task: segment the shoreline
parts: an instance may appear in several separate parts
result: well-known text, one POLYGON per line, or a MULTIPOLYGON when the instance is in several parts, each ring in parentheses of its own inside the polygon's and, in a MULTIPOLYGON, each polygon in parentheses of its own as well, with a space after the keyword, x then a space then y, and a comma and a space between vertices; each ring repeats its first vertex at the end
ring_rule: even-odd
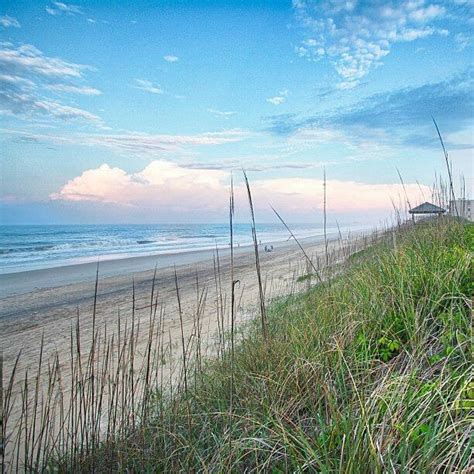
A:
MULTIPOLYGON (((3 228, 8 226, 0 226, 0 276, 15 273, 22 273, 68 266, 75 266, 84 264, 143 257, 156 257, 188 253, 225 249, 230 245, 228 233, 228 224, 219 224, 217 229, 208 231, 214 233, 198 235, 198 230, 193 234, 169 236, 165 233, 162 237, 150 236, 150 240, 136 240, 142 236, 138 230, 136 235, 132 235, 133 227, 124 230, 122 235, 111 229, 111 235, 90 235, 86 231, 80 239, 73 231, 71 235, 75 244, 70 244, 67 230, 59 233, 67 236, 56 241, 51 232, 45 235, 39 230, 39 234, 20 233, 18 246, 11 242, 16 239, 16 234, 3 233, 3 228), (109 245, 108 238, 116 244, 109 245), (38 235, 43 236, 38 242, 38 235)), ((287 231, 281 227, 266 229, 272 224, 263 224, 263 230, 256 230, 262 244, 284 243, 288 237, 287 231)), ((234 234, 234 248, 253 246, 250 227, 247 232, 234 234)), ((296 227, 296 235, 301 239, 323 237, 323 229, 318 227, 309 229, 296 227)), ((342 233, 366 230, 367 224, 354 223, 343 226, 342 233)), ((328 236, 337 235, 341 231, 333 227, 328 229, 328 236)))
MULTIPOLYGON (((145 271, 153 270, 155 266, 159 270, 175 266, 194 265, 213 258, 216 253, 216 248, 208 248, 162 254, 156 254, 99 260, 92 262, 80 263, 0 274, 1 298, 29 293, 33 291, 60 287, 95 280, 98 266, 99 264, 99 278, 101 279, 126 275, 131 275, 145 271)), ((291 239, 265 242, 259 245, 259 249, 263 254, 265 245, 274 245, 274 252, 286 250, 296 243, 291 239)), ((317 235, 299 239, 300 243, 310 246, 324 242, 324 236, 317 235)), ((253 251, 253 244, 248 244, 233 248, 236 256, 253 251)), ((219 254, 224 257, 228 255, 231 250, 227 247, 217 247, 219 254)), ((333 233, 328 235, 328 241, 338 240, 333 233)), ((358 231, 352 235, 358 235, 358 231)))
MULTIPOLYGON (((21 283, 23 292, 0 297, 0 349, 3 353, 4 367, 7 373, 12 369, 16 357, 21 351, 21 359, 18 370, 36 365, 40 352, 40 343, 43 339, 45 358, 57 353, 67 358, 70 349, 69 338, 73 327, 80 320, 81 340, 87 344, 93 339, 96 313, 97 317, 96 330, 111 330, 120 319, 123 324, 129 323, 134 314, 144 330, 149 324, 151 291, 154 286, 160 306, 166 313, 164 329, 174 344, 180 337, 180 314, 182 310, 186 334, 191 334, 196 310, 197 292, 205 291, 207 301, 201 315, 208 339, 219 327, 215 316, 223 310, 222 305, 226 301, 231 272, 229 251, 219 251, 219 259, 211 252, 197 252, 193 254, 185 254, 186 260, 166 265, 167 261, 162 261, 154 277, 156 259, 143 257, 105 262, 99 271, 97 298, 95 295, 97 264, 87 264, 83 266, 82 281, 77 281, 79 274, 76 266, 30 273, 28 282, 18 280, 11 282, 10 290, 21 283), (113 275, 108 277, 104 269, 106 262, 113 266, 109 270, 113 275), (178 305, 176 283, 179 287, 181 310, 178 305), (26 287, 34 284, 34 289, 28 292, 26 287), (67 282, 68 275, 74 282, 67 282), (124 271, 124 262, 129 271, 124 271)), ((265 300, 297 292, 306 287, 308 282, 300 283, 297 279, 308 272, 308 264, 297 244, 292 239, 276 246, 272 252, 260 251, 260 265, 264 283, 265 300)), ((258 305, 259 293, 255 267, 255 256, 253 247, 240 247, 234 253, 233 277, 240 282, 235 310, 242 315, 252 313, 258 305)), ((324 253, 324 238, 308 238, 301 242, 309 256, 322 262, 324 253)), ((335 251, 341 247, 337 238, 328 239, 329 251, 335 251)))

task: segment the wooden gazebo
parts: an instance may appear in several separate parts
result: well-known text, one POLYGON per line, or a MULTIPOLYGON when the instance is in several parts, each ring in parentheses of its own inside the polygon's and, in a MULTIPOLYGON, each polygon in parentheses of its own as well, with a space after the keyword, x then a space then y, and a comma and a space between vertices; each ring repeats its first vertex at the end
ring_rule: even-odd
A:
POLYGON ((435 215, 439 217, 447 211, 440 207, 428 202, 424 202, 424 203, 409 210, 409 212, 412 216, 413 222, 415 222, 415 216, 423 216, 423 217, 431 215, 433 216, 435 215))

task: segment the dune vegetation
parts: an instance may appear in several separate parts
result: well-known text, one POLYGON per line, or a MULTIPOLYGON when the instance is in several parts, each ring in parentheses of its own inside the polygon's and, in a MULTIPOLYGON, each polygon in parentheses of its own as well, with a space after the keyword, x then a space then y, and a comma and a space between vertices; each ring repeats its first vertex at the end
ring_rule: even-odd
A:
POLYGON ((200 361, 199 368, 189 359, 179 386, 170 394, 167 390, 150 389, 146 410, 138 411, 134 428, 85 449, 54 456, 47 461, 50 467, 63 472, 79 471, 112 472, 352 472, 468 472, 472 468, 474 396, 472 317, 474 226, 446 218, 401 227, 378 238, 376 243, 364 250, 352 253, 332 276, 303 293, 271 302, 266 309, 266 332, 262 331, 260 318, 239 330, 239 343, 233 344, 236 334, 229 334, 220 357, 200 361))

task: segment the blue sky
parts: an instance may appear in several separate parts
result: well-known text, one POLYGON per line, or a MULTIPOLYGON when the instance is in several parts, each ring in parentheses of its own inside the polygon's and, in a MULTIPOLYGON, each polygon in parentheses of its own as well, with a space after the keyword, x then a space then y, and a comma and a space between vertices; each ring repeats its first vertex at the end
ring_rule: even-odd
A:
POLYGON ((344 219, 388 216, 394 201, 402 203, 397 167, 403 176, 411 200, 428 200, 435 175, 444 173, 443 159, 431 117, 436 117, 449 150, 456 179, 463 173, 469 191, 472 186, 473 130, 473 98, 472 39, 474 3, 470 0, 345 1, 173 1, 87 1, 70 3, 20 0, 1 3, 0 96, 2 164, 2 219, 3 223, 144 222, 225 221, 230 173, 234 173, 238 203, 245 207, 240 168, 248 170, 262 221, 271 219, 270 203, 294 221, 317 220, 321 214, 323 168, 327 172, 329 209, 332 216, 344 219))

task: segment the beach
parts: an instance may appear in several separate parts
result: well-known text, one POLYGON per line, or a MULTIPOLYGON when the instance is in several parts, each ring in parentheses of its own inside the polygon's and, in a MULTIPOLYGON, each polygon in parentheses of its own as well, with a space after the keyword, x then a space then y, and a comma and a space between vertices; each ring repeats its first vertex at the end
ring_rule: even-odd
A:
MULTIPOLYGON (((138 257, 85 264, 2 275, 2 297, 0 301, 0 344, 4 360, 4 374, 8 377, 17 356, 21 351, 17 373, 37 365, 40 354, 42 337, 44 341, 43 357, 47 360, 56 352, 64 368, 63 377, 67 377, 71 332, 79 320, 82 344, 87 345, 92 338, 94 300, 96 305, 96 330, 112 332, 117 328, 118 317, 122 326, 129 324, 133 313, 145 335, 149 326, 150 302, 153 280, 158 303, 164 312, 163 330, 174 344, 180 337, 175 271, 177 276, 184 326, 185 336, 189 337, 193 329, 193 318, 196 312, 197 294, 206 289, 206 303, 201 315, 204 334, 209 341, 218 329, 218 305, 227 305, 230 282, 230 259, 228 250, 200 251, 154 257, 138 257), (97 299, 94 299, 97 267, 98 271, 97 299)), ((263 247, 259 252, 266 300, 306 288, 307 283, 297 283, 297 277, 308 271, 307 261, 295 241, 273 243, 273 252, 265 252, 263 247)), ((239 281, 236 291, 238 319, 248 319, 254 314, 258 298, 258 287, 255 269, 255 256, 253 247, 235 248, 234 279, 239 281)), ((302 239, 306 252, 314 258, 324 254, 324 243, 321 237, 302 239)), ((337 239, 329 242, 329 250, 339 246, 337 239)), ((143 341, 138 340, 138 351, 147 339, 144 335, 143 341)))
MULTIPOLYGON (((21 410, 21 392, 26 372, 35 373, 41 357, 42 363, 57 364, 62 386, 66 388, 61 396, 66 396, 73 377, 71 345, 78 330, 85 361, 94 336, 104 340, 132 325, 136 327, 135 355, 137 366, 144 361, 149 337, 166 342, 169 354, 161 369, 170 383, 179 376, 182 359, 179 349, 182 335, 189 345, 196 336, 196 316, 199 312, 203 358, 216 355, 216 341, 230 326, 229 313, 231 270, 229 249, 190 252, 156 257, 139 257, 84 264, 2 275, 2 297, 0 301, 0 345, 3 356, 4 381, 8 381, 16 362, 15 382, 12 393, 16 399, 9 416, 9 427, 19 422, 21 410), (162 324, 155 327, 151 316, 158 305, 162 324), (182 333, 179 308, 181 309, 182 333)), ((266 302, 276 297, 295 293, 307 288, 311 280, 297 281, 298 277, 310 272, 306 258, 294 240, 283 242, 273 242, 273 251, 266 253, 264 244, 258 248, 266 302)), ((237 327, 258 315, 259 292, 253 247, 245 246, 235 249, 233 275, 236 285, 236 308, 235 319, 237 327)), ((323 237, 315 237, 301 240, 306 252, 315 262, 322 261, 325 250, 323 237)), ((50 378, 44 376, 38 388, 45 394, 50 378)), ((328 250, 339 249, 341 243, 335 239, 328 241, 328 250)))

